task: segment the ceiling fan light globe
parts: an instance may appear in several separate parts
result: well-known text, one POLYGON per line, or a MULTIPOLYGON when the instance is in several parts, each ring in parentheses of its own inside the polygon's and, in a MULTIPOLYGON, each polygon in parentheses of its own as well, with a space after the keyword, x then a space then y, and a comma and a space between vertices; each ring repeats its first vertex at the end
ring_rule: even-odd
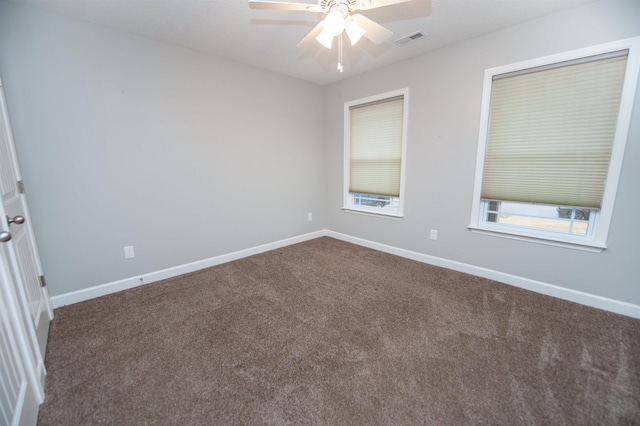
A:
POLYGON ((345 27, 345 20, 343 15, 340 11, 336 10, 329 13, 324 20, 324 29, 331 31, 332 35, 336 36, 340 34, 344 31, 345 27))
POLYGON ((322 45, 328 49, 331 49, 334 36, 334 34, 325 27, 322 31, 317 37, 316 35, 316 40, 322 45))
POLYGON ((355 19, 349 19, 346 25, 346 32, 350 40, 352 46, 354 46, 367 31, 359 25, 355 19))

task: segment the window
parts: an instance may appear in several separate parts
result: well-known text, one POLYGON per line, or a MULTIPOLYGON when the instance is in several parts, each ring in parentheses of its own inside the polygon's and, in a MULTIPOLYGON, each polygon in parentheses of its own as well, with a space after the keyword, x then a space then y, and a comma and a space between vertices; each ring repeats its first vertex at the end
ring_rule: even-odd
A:
POLYGON ((403 211, 404 175, 408 94, 408 88, 372 97, 345 103, 345 134, 344 209, 388 216, 402 217, 403 211))
POLYGON ((640 37, 522 63, 486 70, 471 225, 473 231, 597 251, 605 248, 625 146, 640 62, 640 37))

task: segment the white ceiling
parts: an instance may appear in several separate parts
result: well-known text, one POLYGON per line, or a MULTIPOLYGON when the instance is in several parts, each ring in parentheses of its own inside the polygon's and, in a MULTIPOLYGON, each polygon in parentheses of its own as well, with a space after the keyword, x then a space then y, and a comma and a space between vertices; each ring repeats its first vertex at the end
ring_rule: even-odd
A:
MULTIPOLYGON (((378 46, 363 38, 353 48, 346 42, 344 49, 344 73, 336 71, 337 49, 329 50, 316 43, 305 49, 295 47, 325 15, 309 12, 250 9, 246 0, 7 0, 13 3, 20 4, 185 47, 319 84, 326 84, 449 45, 453 43, 586 3, 594 0, 413 0, 409 2, 367 11, 361 13, 395 32, 390 41, 378 46), (395 45, 392 41, 420 30, 429 36, 402 46, 395 45)), ((297 0, 312 3, 314 0, 297 0)))

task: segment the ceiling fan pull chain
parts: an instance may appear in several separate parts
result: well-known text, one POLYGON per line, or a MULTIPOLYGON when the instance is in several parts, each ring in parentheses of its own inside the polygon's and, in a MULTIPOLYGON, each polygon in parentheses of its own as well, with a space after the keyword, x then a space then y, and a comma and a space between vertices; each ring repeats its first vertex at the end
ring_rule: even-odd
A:
POLYGON ((343 42, 342 32, 338 37, 338 61, 337 68, 340 73, 344 72, 343 71, 343 67, 342 63, 343 57, 343 47, 342 40, 343 42))

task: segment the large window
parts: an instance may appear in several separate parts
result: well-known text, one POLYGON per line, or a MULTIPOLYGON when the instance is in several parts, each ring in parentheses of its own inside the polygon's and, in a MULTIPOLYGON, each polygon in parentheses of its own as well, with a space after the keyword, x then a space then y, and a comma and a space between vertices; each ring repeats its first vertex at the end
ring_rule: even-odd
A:
POLYGON ((404 183, 405 151, 408 93, 407 88, 372 97, 345 103, 345 136, 344 209, 397 217, 402 217, 404 183))
POLYGON ((471 226, 472 230, 560 245, 598 250, 605 248, 622 161, 638 75, 640 37, 518 64, 486 70, 471 226))

